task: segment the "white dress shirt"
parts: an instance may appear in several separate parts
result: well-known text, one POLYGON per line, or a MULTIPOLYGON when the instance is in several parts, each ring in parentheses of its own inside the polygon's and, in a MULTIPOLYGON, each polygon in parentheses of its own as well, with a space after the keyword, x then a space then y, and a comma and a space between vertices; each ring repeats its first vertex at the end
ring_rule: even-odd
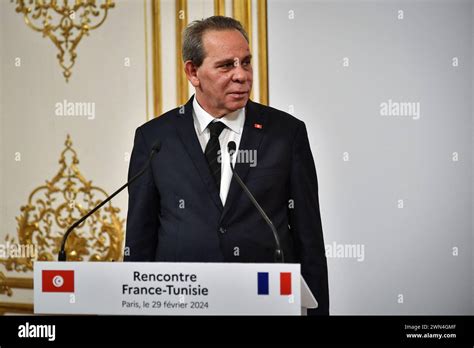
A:
MULTIPOLYGON (((211 122, 220 121, 226 125, 219 137, 219 141, 222 155, 221 170, 220 197, 223 205, 225 205, 232 177, 232 172, 230 168, 230 157, 227 150, 227 145, 229 141, 234 141, 236 144, 236 152, 238 151, 245 121, 245 108, 239 109, 220 118, 215 118, 203 109, 199 104, 196 97, 194 97, 193 104, 193 117, 196 133, 202 148, 203 154, 210 137, 210 132, 207 127, 211 122)), ((237 152, 233 156, 233 164, 234 166, 237 156, 237 152)))

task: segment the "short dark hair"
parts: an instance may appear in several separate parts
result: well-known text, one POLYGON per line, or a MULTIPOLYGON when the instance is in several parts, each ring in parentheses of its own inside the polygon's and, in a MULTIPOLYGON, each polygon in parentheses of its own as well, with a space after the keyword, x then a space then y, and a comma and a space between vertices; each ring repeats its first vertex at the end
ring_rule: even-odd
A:
POLYGON ((230 17, 220 16, 212 16, 205 19, 193 21, 184 29, 183 34, 182 57, 184 62, 191 60, 196 67, 199 67, 204 62, 205 54, 202 38, 206 31, 215 30, 219 31, 228 30, 238 30, 243 35, 247 42, 249 42, 248 35, 240 22, 230 17))

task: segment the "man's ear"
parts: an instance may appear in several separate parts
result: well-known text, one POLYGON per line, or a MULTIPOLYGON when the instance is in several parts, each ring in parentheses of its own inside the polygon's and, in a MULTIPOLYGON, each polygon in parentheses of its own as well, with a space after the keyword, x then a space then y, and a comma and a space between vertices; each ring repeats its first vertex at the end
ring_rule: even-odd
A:
POLYGON ((189 61, 184 62, 184 68, 187 78, 193 86, 194 87, 196 88, 200 86, 200 82, 197 76, 197 69, 191 60, 187 60, 189 61))

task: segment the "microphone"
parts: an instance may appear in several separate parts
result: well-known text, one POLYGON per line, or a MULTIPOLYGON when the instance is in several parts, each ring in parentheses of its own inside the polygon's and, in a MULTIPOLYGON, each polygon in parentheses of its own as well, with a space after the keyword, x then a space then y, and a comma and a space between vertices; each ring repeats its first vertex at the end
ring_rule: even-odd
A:
POLYGON ((276 246, 274 258, 275 262, 280 263, 284 263, 284 259, 283 250, 281 249, 280 240, 278 233, 275 227, 270 219, 255 198, 241 179, 237 172, 236 173, 232 164, 232 157, 236 150, 236 144, 233 140, 228 143, 228 152, 230 156, 230 165, 232 172, 233 176, 239 184, 250 200, 257 209, 261 215, 272 231, 274 236, 276 246))
POLYGON ((58 261, 66 261, 67 257, 65 249, 65 245, 69 235, 74 229, 108 202, 119 193, 142 175, 148 168, 155 153, 159 152, 161 147, 161 142, 158 140, 153 146, 148 159, 144 167, 134 176, 125 184, 99 204, 81 218, 71 225, 64 235, 62 241, 61 247, 58 256, 58 261))

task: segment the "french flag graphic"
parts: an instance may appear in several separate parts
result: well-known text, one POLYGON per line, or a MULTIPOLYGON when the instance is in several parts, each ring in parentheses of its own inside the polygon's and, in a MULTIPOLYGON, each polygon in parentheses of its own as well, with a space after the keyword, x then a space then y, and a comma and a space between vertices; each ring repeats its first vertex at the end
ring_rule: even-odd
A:
MULTIPOLYGON (((280 272, 280 295, 292 295, 291 272, 280 272)), ((269 272, 258 272, 258 295, 269 295, 269 272)))

